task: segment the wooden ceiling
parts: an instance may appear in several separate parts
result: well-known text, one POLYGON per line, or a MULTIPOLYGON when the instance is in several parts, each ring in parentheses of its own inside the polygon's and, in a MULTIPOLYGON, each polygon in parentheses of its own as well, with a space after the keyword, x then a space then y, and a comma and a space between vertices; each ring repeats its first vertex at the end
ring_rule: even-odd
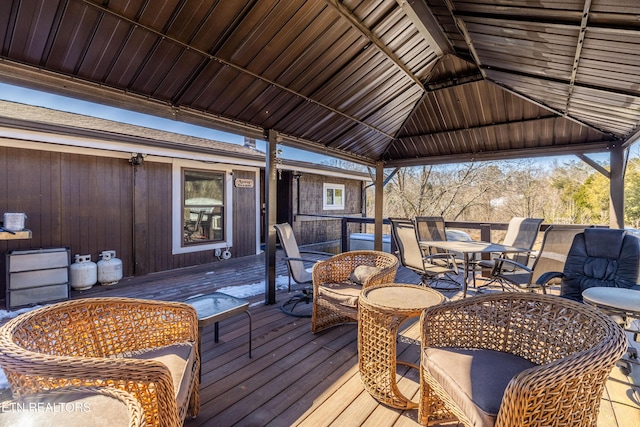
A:
POLYGON ((388 167, 606 151, 614 146, 629 146, 640 134, 640 10, 634 0, 551 0, 535 1, 467 0, 102 0, 7 0, 0 3, 0 81, 46 90, 264 139, 267 130, 276 130, 282 143, 367 164, 383 161, 388 167))

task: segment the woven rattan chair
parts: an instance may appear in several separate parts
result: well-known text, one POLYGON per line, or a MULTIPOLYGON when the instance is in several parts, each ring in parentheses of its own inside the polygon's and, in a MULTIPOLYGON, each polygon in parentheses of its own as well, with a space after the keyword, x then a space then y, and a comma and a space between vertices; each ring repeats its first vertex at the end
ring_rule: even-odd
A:
POLYGON ((358 300, 361 290, 374 285, 393 282, 399 265, 398 259, 394 255, 384 252, 368 250, 344 252, 326 260, 317 262, 313 267, 313 306, 311 328, 313 333, 340 324, 357 322, 358 310, 358 300))
POLYGON ((532 293, 511 293, 499 292, 447 303, 426 309, 421 316, 422 348, 419 420, 424 425, 429 420, 458 419, 463 426, 487 427, 540 426, 596 426, 601 397, 608 375, 626 348, 627 340, 622 330, 612 319, 591 307, 555 296, 532 293))
POLYGON ((86 298, 49 305, 20 315, 0 328, 0 362, 14 395, 21 396, 74 385, 88 387, 107 386, 128 391, 143 405, 146 426, 181 426, 187 414, 191 416, 197 415, 199 406, 199 384, 198 375, 200 364, 197 348, 198 336, 198 321, 195 309, 188 304, 125 298, 86 298))

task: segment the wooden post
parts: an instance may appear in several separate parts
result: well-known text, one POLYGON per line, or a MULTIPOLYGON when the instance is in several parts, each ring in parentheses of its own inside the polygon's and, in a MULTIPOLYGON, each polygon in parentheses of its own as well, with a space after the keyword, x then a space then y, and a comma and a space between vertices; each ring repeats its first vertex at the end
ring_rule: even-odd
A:
POLYGON ((375 191, 374 218, 375 219, 374 228, 374 250, 382 251, 383 216, 383 179, 384 163, 381 161, 376 162, 375 191))
POLYGON ((276 289, 275 285, 276 269, 275 263, 276 247, 276 232, 274 227, 277 217, 277 181, 276 158, 277 132, 269 129, 266 150, 265 187, 265 201, 266 205, 265 210, 265 304, 276 304, 276 289))
POLYGON ((610 228, 620 229, 624 229, 624 190, 625 160, 625 150, 620 143, 611 148, 610 153, 610 228))

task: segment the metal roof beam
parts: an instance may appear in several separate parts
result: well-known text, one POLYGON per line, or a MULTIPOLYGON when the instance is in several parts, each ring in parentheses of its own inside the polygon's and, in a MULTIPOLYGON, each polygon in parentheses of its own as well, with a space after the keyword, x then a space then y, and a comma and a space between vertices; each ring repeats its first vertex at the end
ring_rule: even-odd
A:
POLYGON ((408 159, 402 159, 386 162, 384 167, 408 167, 428 165, 448 164, 472 162, 487 161, 510 160, 526 158, 558 156, 563 155, 569 155, 583 153, 593 153, 608 152, 613 142, 609 141, 604 141, 595 143, 583 144, 579 146, 573 145, 543 147, 523 149, 515 149, 496 151, 477 153, 469 153, 434 156, 427 156, 408 159))
POLYGON ((425 2, 419 1, 396 0, 397 2, 413 23, 419 32, 425 39, 432 48, 438 57, 454 52, 449 40, 440 29, 440 25, 425 2))
POLYGON ((340 15, 346 19, 363 35, 368 39, 390 60, 400 68, 408 77, 412 79, 417 86, 424 91, 425 89, 421 81, 413 73, 397 56, 394 52, 390 49, 368 28, 345 6, 338 0, 325 0, 327 4, 333 7, 340 15))
POLYGON ((545 116, 532 118, 512 121, 508 121, 475 126, 460 128, 448 129, 441 131, 422 134, 406 135, 398 138, 399 141, 415 138, 432 137, 440 135, 444 135, 449 134, 455 132, 461 132, 481 129, 485 129, 492 128, 497 126, 515 124, 520 124, 530 122, 536 122, 545 119, 551 119, 558 118, 557 114, 545 116))
POLYGON ((589 14, 591 4, 591 0, 585 0, 580 30, 573 63, 569 86, 565 103, 565 113, 569 111, 572 96, 575 83, 583 46, 586 33, 589 14))

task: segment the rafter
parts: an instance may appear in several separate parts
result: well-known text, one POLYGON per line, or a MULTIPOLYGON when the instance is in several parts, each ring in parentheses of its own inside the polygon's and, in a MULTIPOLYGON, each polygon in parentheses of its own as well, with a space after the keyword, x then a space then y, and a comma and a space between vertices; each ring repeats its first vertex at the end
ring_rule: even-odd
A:
POLYGON ((351 24, 386 56, 390 60, 397 66, 410 78, 414 81, 414 83, 424 91, 425 89, 422 83, 413 73, 397 56, 394 52, 390 49, 372 32, 345 6, 338 0, 324 0, 331 6, 343 17, 348 20, 351 24))
POLYGON ((393 138, 393 136, 382 130, 374 126, 335 108, 320 102, 291 89, 273 80, 268 79, 262 76, 232 62, 211 54, 198 48, 148 26, 132 20, 106 7, 95 3, 90 0, 81 0, 86 4, 103 12, 113 16, 121 20, 151 33, 164 40, 170 41, 186 50, 197 53, 206 58, 234 69, 239 72, 250 76, 278 89, 293 95, 304 101, 309 102, 343 117, 353 122, 368 128, 388 138, 393 138))

